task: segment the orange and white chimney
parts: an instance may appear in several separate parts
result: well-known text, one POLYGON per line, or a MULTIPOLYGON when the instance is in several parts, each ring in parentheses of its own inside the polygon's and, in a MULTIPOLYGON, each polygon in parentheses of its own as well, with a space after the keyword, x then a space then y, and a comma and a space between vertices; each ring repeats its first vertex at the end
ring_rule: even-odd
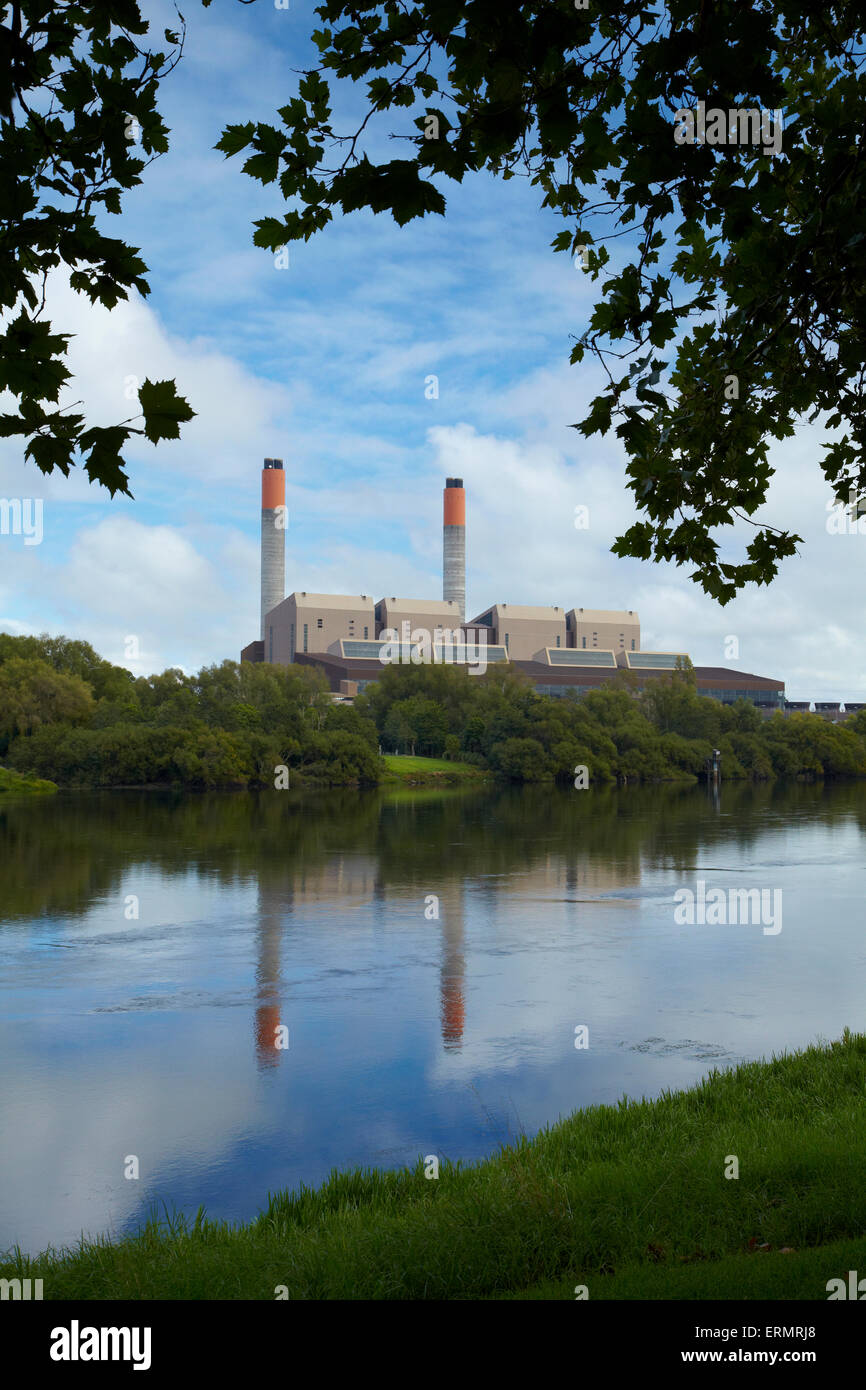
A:
POLYGON ((286 520, 285 497, 285 476, 282 459, 265 458, 261 478, 261 594, 260 637, 263 642, 266 636, 265 621, 267 613, 285 598, 285 540, 286 520))
POLYGON ((465 492, 461 478, 447 478, 443 497, 443 600, 454 600, 458 605, 461 623, 465 621, 465 492))

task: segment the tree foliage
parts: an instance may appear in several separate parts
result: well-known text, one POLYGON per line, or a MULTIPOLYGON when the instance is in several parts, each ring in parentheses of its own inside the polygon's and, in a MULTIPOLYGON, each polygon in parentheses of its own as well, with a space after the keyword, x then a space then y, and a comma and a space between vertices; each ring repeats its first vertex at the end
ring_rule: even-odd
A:
POLYGON ((0 736, 29 735, 42 725, 61 723, 73 725, 85 722, 93 711, 93 696, 90 687, 76 676, 62 673, 44 661, 13 657, 0 665, 0 736))
POLYGON ((586 767, 591 785, 627 781, 688 781, 705 776, 714 747, 721 751, 725 779, 866 775, 866 725, 857 716, 841 727, 810 714, 765 718, 745 699, 730 705, 697 694, 694 671, 688 667, 648 681, 643 691, 618 678, 583 695, 556 699, 537 694, 524 674, 492 665, 482 678, 455 666, 392 666, 358 698, 354 709, 374 722, 384 750, 456 757, 478 763, 515 782, 572 781, 579 766, 586 767))
POLYGON ((627 477, 640 517, 612 546, 619 555, 687 564, 703 589, 724 604, 746 583, 768 584, 802 539, 759 517, 772 475, 768 447, 819 417, 830 431, 819 466, 839 501, 866 492, 864 345, 866 338, 866 168, 862 156, 866 119, 861 50, 866 12, 855 0, 672 0, 510 0, 327 0, 317 7, 319 65, 302 75, 276 126, 258 120, 226 127, 217 147, 229 157, 248 151, 243 170, 264 184, 276 183, 289 208, 255 222, 255 244, 271 249, 320 232, 339 211, 389 211, 399 224, 446 209, 443 186, 477 172, 530 179, 543 205, 566 223, 552 246, 579 259, 599 288, 591 318, 576 334, 572 363, 594 355, 607 382, 577 427, 585 436, 615 431, 627 454, 627 477), (678 110, 696 111, 701 101, 711 110, 782 112, 782 149, 759 143, 678 143, 673 136, 678 110), (365 84, 364 116, 345 132, 332 124, 332 107, 353 84, 365 84), (731 527, 744 520, 755 533, 738 559, 726 559, 731 527), (377 160, 379 142, 385 134, 403 142, 399 158, 377 160))
POLYGON ((538 694, 524 673, 493 664, 483 677, 453 665, 388 666, 351 707, 332 703, 320 669, 224 661, 188 675, 176 668, 138 679, 99 657, 89 644, 60 637, 0 637, 0 755, 11 768, 67 786, 183 785, 193 787, 275 787, 277 768, 289 768, 291 785, 376 785, 385 772, 378 748, 471 762, 515 783, 571 782, 582 765, 594 787, 618 781, 692 781, 704 775, 714 747, 720 749, 725 779, 866 776, 866 724, 860 715, 837 727, 812 714, 764 719, 747 700, 730 706, 697 694, 692 669, 653 678, 642 691, 626 674, 584 695, 557 699, 538 694))
POLYGON ((140 45, 148 27, 135 0, 17 0, 0 4, 0 270, 0 388, 17 400, 17 411, 0 412, 0 437, 21 437, 24 454, 45 474, 82 464, 89 478, 115 492, 130 493, 122 453, 131 436, 143 435, 153 443, 179 437, 179 426, 195 414, 171 381, 144 380, 137 393, 141 413, 110 425, 91 425, 74 405, 60 404, 61 392, 72 376, 65 362, 70 333, 44 319, 46 284, 50 271, 65 266, 72 289, 110 310, 133 290, 147 296, 146 266, 137 248, 103 232, 104 214, 120 214, 122 193, 140 184, 143 168, 168 149, 168 131, 155 105, 160 81, 181 57, 184 31, 164 30, 165 51, 150 51, 140 45))
POLYGON ((15 769, 48 777, 62 785, 117 786, 180 784, 191 787, 274 786, 277 767, 289 767, 292 783, 376 783, 380 777, 375 726, 352 708, 334 708, 328 699, 323 677, 314 669, 226 661, 190 675, 176 669, 140 679, 100 658, 89 644, 62 637, 14 637, 0 633, 0 753, 15 769))

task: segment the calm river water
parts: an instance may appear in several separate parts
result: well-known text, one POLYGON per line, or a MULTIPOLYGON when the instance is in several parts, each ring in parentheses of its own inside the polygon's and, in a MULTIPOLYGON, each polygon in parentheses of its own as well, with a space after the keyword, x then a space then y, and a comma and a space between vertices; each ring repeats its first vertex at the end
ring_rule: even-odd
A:
POLYGON ((179 795, 155 793, 70 794, 0 808, 0 1249, 67 1245, 84 1233, 130 1231, 155 1208, 242 1221, 257 1213, 272 1190, 321 1181, 333 1167, 401 1166, 429 1153, 473 1161, 581 1106, 686 1086, 712 1069, 864 1027, 866 783, 826 786, 688 788, 552 789, 179 795), (779 890, 782 930, 767 933, 760 920, 710 925, 677 921, 676 891, 712 887, 779 890), (123 1176, 130 1155, 138 1158, 138 1180, 123 1176))

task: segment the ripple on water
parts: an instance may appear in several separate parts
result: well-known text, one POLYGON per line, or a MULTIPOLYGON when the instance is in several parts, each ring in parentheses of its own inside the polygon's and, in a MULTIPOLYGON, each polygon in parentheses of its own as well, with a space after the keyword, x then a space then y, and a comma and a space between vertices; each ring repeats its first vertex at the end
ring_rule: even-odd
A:
POLYGON ((672 1041, 656 1037, 650 1037, 636 1043, 621 1042, 619 1046, 630 1051, 662 1057, 677 1055, 693 1060, 714 1059, 728 1057, 732 1055, 728 1050, 717 1044, 707 1043, 689 1039, 672 1041))

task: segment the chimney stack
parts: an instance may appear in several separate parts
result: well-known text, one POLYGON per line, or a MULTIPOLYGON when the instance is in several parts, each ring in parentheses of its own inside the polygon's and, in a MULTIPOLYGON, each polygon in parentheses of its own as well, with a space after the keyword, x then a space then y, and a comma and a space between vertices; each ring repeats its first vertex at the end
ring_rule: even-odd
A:
POLYGON ((443 498, 444 507, 443 522, 443 600, 454 600, 458 606, 461 624, 465 621, 465 494, 462 478, 447 478, 443 498))
MULTIPOLYGON (((261 478, 261 640, 266 641, 265 615, 285 598, 285 536, 286 522, 285 499, 285 478, 282 459, 265 458, 261 478)), ((265 660, 270 659, 266 650, 265 660)))

